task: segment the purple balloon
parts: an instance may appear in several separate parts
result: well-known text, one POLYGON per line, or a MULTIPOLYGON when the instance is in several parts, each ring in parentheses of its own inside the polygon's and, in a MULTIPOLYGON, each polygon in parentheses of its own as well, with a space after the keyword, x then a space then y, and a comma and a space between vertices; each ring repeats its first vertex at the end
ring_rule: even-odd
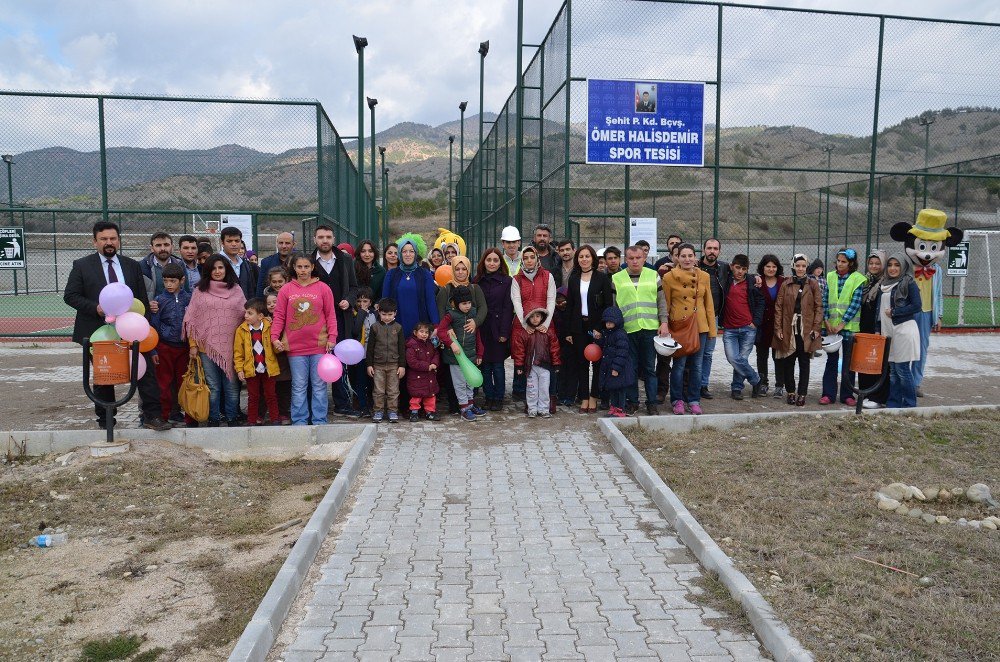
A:
POLYGON ((344 365, 354 365, 360 363, 365 357, 365 350, 363 345, 355 339, 345 339, 336 344, 334 348, 334 353, 344 365))
POLYGON ((105 315, 118 317, 130 309, 134 297, 129 287, 123 283, 118 282, 116 283, 110 283, 103 288, 99 295, 99 303, 105 315))
POLYGON ((343 373, 343 365, 337 357, 331 354, 325 354, 320 359, 317 366, 317 373, 322 380, 327 383, 332 383, 338 381, 341 377, 343 373))
POLYGON ((126 312, 117 317, 115 324, 115 328, 121 338, 122 339, 130 342, 135 341, 143 342, 149 334, 150 330, 150 325, 143 315, 133 312, 126 312))

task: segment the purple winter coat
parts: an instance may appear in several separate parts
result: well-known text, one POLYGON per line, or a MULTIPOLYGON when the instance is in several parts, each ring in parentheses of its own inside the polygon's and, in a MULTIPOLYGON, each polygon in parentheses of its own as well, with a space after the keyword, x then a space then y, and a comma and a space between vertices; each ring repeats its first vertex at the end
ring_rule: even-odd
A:
POLYGON ((434 364, 441 370, 441 356, 430 340, 422 341, 412 336, 406 341, 405 347, 407 371, 406 376, 406 386, 410 396, 424 398, 435 395, 439 392, 437 372, 429 369, 429 364, 434 364))
POLYGON ((487 318, 481 329, 481 339, 484 346, 483 361, 487 363, 500 363, 510 356, 510 340, 514 315, 511 293, 512 278, 497 272, 481 276, 476 282, 482 290, 487 303, 487 318), (508 339, 503 343, 499 342, 500 336, 508 339))

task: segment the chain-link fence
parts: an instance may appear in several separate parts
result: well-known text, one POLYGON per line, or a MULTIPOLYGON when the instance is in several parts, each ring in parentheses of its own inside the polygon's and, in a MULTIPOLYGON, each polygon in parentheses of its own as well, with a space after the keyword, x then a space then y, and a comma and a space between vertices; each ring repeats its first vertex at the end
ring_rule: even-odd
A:
POLYGON ((0 268, 0 336, 66 336, 70 333, 74 311, 63 303, 62 294, 73 260, 91 253, 91 226, 101 218, 117 222, 122 230, 122 254, 138 259, 148 254, 150 234, 165 230, 176 240, 182 233, 210 237, 216 247, 222 214, 250 215, 253 235, 247 243, 264 255, 274 252, 274 234, 293 230, 300 247, 310 248, 313 229, 321 222, 334 226, 337 240, 354 243, 378 233, 371 212, 372 198, 362 181, 336 129, 318 102, 41 93, 0 92, 0 149, 4 154, 6 195, 0 196, 0 226, 23 229, 25 268, 0 268))
MULTIPOLYGON (((861 251, 897 247, 888 232, 895 222, 913 222, 919 208, 930 207, 946 211, 950 225, 964 229, 1000 227, 1000 25, 915 19, 865 14, 763 8, 673 1, 567 0, 524 70, 520 82, 456 184, 457 228, 475 252, 498 242, 501 227, 515 224, 524 234, 541 222, 554 227, 556 237, 569 236, 597 247, 626 244, 630 217, 657 218, 657 244, 662 255, 668 234, 677 234, 700 245, 708 236, 721 239, 724 257, 746 251, 754 261, 771 252, 788 261, 798 251, 829 263, 837 249, 846 245, 861 251), (704 167, 649 167, 586 164, 588 79, 705 82, 704 167)), ((957 324, 957 285, 946 279, 946 324, 957 324)))

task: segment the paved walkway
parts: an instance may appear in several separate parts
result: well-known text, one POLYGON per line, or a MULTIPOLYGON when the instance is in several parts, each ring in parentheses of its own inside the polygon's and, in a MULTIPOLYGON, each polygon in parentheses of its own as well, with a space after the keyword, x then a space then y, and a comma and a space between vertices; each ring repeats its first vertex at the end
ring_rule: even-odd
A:
POLYGON ((752 634, 715 630, 711 619, 722 615, 698 604, 700 567, 588 419, 565 414, 544 422, 508 414, 503 416, 504 432, 490 422, 381 425, 369 472, 354 487, 355 502, 330 556, 316 559, 323 567, 301 622, 287 625, 279 640, 289 641, 278 660, 565 660, 574 659, 761 660, 761 649, 752 634), (587 420, 584 430, 564 429, 587 420))

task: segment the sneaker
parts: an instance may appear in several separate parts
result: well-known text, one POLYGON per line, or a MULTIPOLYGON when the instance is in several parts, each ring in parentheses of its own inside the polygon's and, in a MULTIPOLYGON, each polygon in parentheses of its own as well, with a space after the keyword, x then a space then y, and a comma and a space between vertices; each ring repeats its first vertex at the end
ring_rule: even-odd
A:
POLYGON ((778 399, 785 397, 785 392, 783 387, 779 386, 775 388, 775 389, 772 395, 773 398, 778 399))
POLYGON ((653 403, 647 403, 646 407, 647 411, 647 415, 654 416, 659 416, 659 411, 657 405, 653 403))
POLYGON ((843 402, 843 404, 850 406, 856 406, 857 402, 855 398, 851 397, 847 397, 843 402))
POLYGON ((829 397, 824 395, 820 398, 819 403, 821 405, 829 405, 832 403, 832 399, 829 397))
POLYGON ((370 408, 363 408, 360 413, 359 418, 370 418, 373 414, 372 409, 370 408))
MULTIPOLYGON (((629 416, 623 409, 619 408, 612 408, 615 410, 609 415, 618 418, 624 418, 629 416)), ((610 413, 610 408, 609 411, 610 413)))
POLYGON ((866 398, 863 401, 862 405, 863 409, 877 409, 881 406, 878 403, 866 398))
POLYGON ((419 412, 416 410, 411 410, 409 416, 409 420, 411 423, 414 422, 418 422, 419 420, 419 412))
POLYGON ((437 412, 428 412, 426 415, 426 420, 429 421, 436 421, 440 420, 440 417, 435 413, 437 412))
POLYGON ((475 413, 470 409, 472 408, 468 408, 462 412, 461 416, 464 420, 469 422, 473 422, 477 420, 475 413))
POLYGON ((683 415, 685 412, 684 402, 680 400, 676 400, 678 401, 673 402, 672 409, 673 414, 678 415, 683 415))
POLYGON ((731 398, 734 400, 743 400, 744 398, 741 390, 734 390, 732 391, 731 392, 731 398))
POLYGON ((390 423, 398 423, 399 419, 398 413, 395 411, 390 411, 388 415, 388 419, 390 423))
POLYGON ((537 417, 538 413, 537 411, 532 410, 528 410, 526 414, 528 418, 533 418, 537 417))
POLYGON ((690 405, 691 414, 696 415, 702 415, 703 411, 699 404, 695 403, 690 405))
POLYGON ((707 387, 702 387, 700 391, 700 396, 701 398, 710 400, 714 397, 711 393, 707 387))
POLYGON ((468 407, 469 411, 470 410, 478 417, 487 415, 487 411, 473 404, 468 407))
POLYGON ((172 425, 168 422, 158 417, 156 418, 146 419, 143 425, 144 428, 160 432, 172 429, 172 425))
POLYGON ((544 418, 551 418, 552 414, 548 411, 543 411, 539 413, 539 417, 544 418))
POLYGON ((372 420, 375 423, 379 423, 383 422, 384 418, 384 412, 380 410, 374 413, 372 420))
POLYGON ((752 390, 751 394, 753 398, 758 398, 767 394, 767 386, 763 382, 759 382, 752 386, 752 390))

